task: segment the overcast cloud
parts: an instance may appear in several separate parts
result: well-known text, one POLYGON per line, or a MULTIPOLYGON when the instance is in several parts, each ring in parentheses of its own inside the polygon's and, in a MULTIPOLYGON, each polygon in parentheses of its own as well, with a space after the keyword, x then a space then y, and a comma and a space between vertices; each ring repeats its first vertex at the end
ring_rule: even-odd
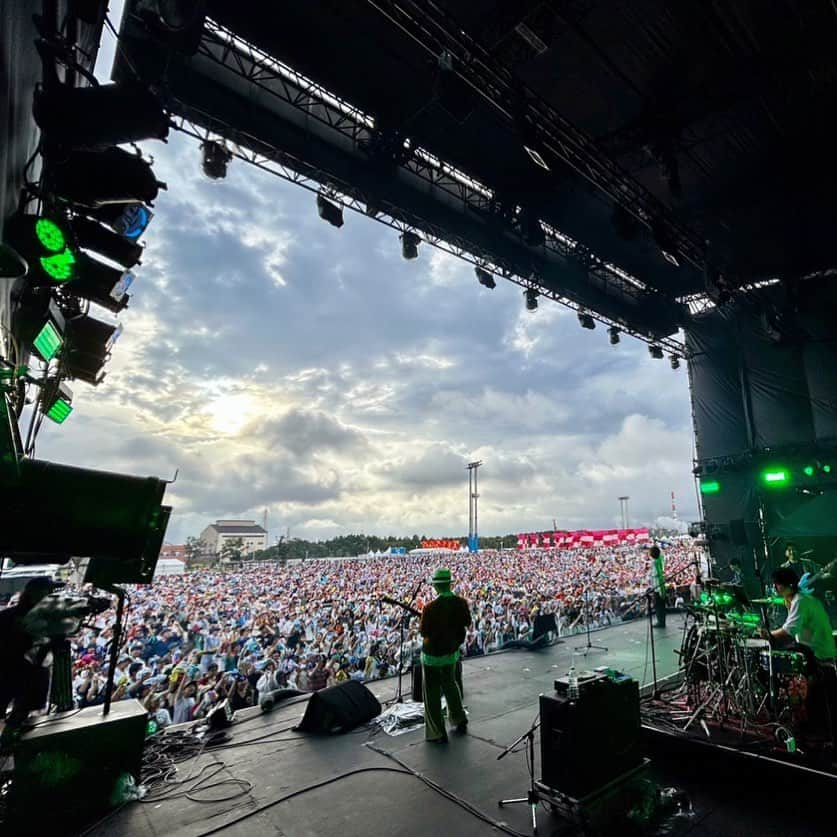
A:
POLYGON ((467 461, 482 458, 480 522, 483 535, 561 527, 611 527, 619 524, 618 496, 629 494, 633 523, 649 523, 670 512, 670 491, 676 491, 683 519, 695 517, 695 493, 690 473, 691 433, 686 372, 650 358, 645 345, 629 338, 612 348, 604 329, 582 330, 574 313, 544 301, 535 313, 525 312, 520 288, 500 280, 494 291, 479 286, 470 266, 422 244, 418 261, 403 261, 396 233, 363 216, 347 213, 343 229, 332 228, 318 218, 313 194, 233 160, 226 180, 212 183, 201 176, 197 145, 175 134, 167 145, 154 144, 155 171, 170 187, 159 199, 129 309, 120 316, 125 328, 100 388, 75 383, 75 413, 61 428, 46 422, 38 444, 39 457, 86 466, 177 479, 166 494, 174 509, 167 540, 179 543, 218 517, 259 517, 268 508, 271 538, 290 527, 292 535, 313 538, 353 531, 386 534, 460 535, 467 532, 467 461))

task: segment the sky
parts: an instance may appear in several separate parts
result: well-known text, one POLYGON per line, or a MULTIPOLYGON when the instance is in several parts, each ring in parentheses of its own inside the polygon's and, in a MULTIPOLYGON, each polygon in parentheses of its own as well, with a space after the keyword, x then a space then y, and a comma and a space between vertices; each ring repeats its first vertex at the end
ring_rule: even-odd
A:
MULTIPOLYGON (((645 344, 627 337, 611 347, 605 329, 582 330, 574 313, 544 299, 536 312, 526 312, 520 287, 499 279, 495 291, 478 285, 471 266, 422 243, 418 260, 403 261, 396 231, 347 210, 341 230, 318 219, 314 194, 234 159, 223 182, 203 177, 197 143, 173 132, 167 144, 148 144, 157 177, 169 185, 158 199, 128 309, 119 316, 125 327, 99 388, 74 383, 74 413, 63 426, 44 424, 36 450, 42 459, 175 480, 165 499, 174 509, 166 540, 178 544, 218 518, 260 519, 267 509, 271 543, 290 528, 291 537, 326 538, 345 533, 463 535, 468 530, 468 462, 480 458, 480 533, 487 535, 552 528, 608 528, 620 525, 619 495, 629 495, 631 523, 648 525, 669 514, 674 490, 682 520, 697 519, 695 491, 691 474, 692 436, 686 371, 650 357, 645 344)), ((106 38, 98 69, 109 67, 113 46, 106 38)))

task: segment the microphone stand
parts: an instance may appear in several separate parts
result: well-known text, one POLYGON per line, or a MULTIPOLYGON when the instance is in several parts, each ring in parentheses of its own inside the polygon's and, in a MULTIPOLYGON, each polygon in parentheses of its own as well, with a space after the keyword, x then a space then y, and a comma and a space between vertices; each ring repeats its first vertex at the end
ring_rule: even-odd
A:
POLYGON ((534 744, 535 732, 542 725, 539 717, 533 722, 532 726, 497 756, 498 761, 502 759, 507 755, 519 744, 527 738, 528 758, 528 769, 530 782, 526 797, 498 800, 498 806, 502 808, 506 804, 526 804, 530 807, 532 823, 532 834, 538 834, 537 824, 537 807, 541 800, 535 784, 535 757, 534 744))
MULTIPOLYGON (((404 634, 405 623, 408 623, 411 616, 410 610, 404 607, 404 611, 399 619, 400 635, 398 661, 398 675, 396 701, 398 703, 404 703, 402 688, 403 664, 404 634)), ((411 608, 420 589, 423 580, 420 579, 409 602, 411 608)))
POLYGON ((604 564, 585 587, 584 592, 584 608, 586 636, 586 644, 582 646, 576 646, 574 651, 582 651, 585 656, 592 650, 607 652, 608 648, 604 646, 592 644, 591 640, 591 636, 589 612, 589 585, 593 583, 605 569, 604 564))

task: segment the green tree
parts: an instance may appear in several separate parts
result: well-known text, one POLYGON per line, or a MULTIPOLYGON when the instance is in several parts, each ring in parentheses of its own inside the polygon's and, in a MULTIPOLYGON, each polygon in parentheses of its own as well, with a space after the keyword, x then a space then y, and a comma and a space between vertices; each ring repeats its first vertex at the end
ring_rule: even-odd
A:
POLYGON ((192 568, 199 562, 203 552, 203 544, 199 539, 193 536, 189 536, 186 540, 185 547, 186 564, 187 568, 192 568))
POLYGON ((221 551, 221 560, 226 563, 241 561, 244 544, 242 538, 232 538, 224 542, 221 551))

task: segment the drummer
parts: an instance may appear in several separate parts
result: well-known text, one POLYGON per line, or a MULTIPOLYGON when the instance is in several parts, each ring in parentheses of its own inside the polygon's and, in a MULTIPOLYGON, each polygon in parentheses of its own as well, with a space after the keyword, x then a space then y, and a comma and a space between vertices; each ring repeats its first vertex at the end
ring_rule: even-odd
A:
POLYGON ((790 567, 783 567, 773 571, 772 578, 777 594, 783 598, 788 612, 782 627, 772 630, 761 628, 761 637, 787 645, 796 642, 809 648, 820 664, 834 664, 837 651, 829 617, 822 603, 813 596, 804 594, 799 591, 799 579, 794 569, 790 567))

